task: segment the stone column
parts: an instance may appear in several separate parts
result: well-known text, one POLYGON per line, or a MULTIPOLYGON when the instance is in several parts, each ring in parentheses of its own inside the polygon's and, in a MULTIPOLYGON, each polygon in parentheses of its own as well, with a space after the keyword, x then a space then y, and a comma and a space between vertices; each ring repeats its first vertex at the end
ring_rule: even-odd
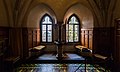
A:
POLYGON ((58 36, 57 48, 57 56, 58 60, 62 60, 63 56, 62 57, 63 53, 62 45, 61 36, 61 32, 62 34, 61 30, 61 26, 63 22, 58 22, 58 27, 59 25, 58 30, 58 34, 59 38, 58 36))

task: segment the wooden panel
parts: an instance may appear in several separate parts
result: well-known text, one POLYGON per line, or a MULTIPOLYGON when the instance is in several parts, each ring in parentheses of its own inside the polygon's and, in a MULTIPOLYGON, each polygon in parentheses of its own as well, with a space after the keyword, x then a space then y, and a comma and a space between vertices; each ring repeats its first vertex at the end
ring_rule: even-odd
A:
POLYGON ((88 48, 92 49, 93 45, 93 29, 81 29, 81 45, 86 46, 88 48))
POLYGON ((31 48, 33 47, 32 42, 33 42, 32 39, 32 30, 28 30, 28 47, 31 48))
POLYGON ((28 31, 28 47, 31 48, 32 48, 39 45, 40 43, 40 29, 29 28, 28 31))
POLYGON ((0 32, 5 32, 1 34, 0 39, 0 71, 3 72, 5 71, 3 71, 4 65, 4 59, 7 55, 8 57, 8 50, 7 52, 8 48, 8 38, 5 37, 8 37, 3 34, 6 32, 2 31, 0 32))
POLYGON ((8 48, 9 40, 9 28, 7 27, 0 27, 0 55, 2 52, 4 55, 5 56, 9 56, 10 55, 10 51, 8 51, 9 47, 8 48), (3 52, 4 52, 5 53, 3 53, 3 52))
MULTIPOLYGON (((23 43, 24 47, 24 51, 25 49, 24 54, 26 53, 25 57, 29 57, 29 49, 34 47, 38 45, 37 40, 37 39, 39 39, 39 29, 31 28, 24 28, 23 31, 23 37, 24 45, 23 43)), ((41 40, 38 40, 39 41, 41 40)))
POLYGON ((91 29, 89 32, 89 48, 92 49, 93 47, 93 31, 91 29))
POLYGON ((1 37, 4 38, 8 38, 9 34, 9 28, 7 27, 0 27, 0 39, 1 37))
POLYGON ((119 65, 120 63, 120 20, 117 20, 116 27, 116 37, 115 35, 116 39, 116 43, 115 41, 116 45, 116 51, 115 49, 116 57, 116 63, 117 61, 119 65))
POLYGON ((37 29, 37 45, 40 45, 40 29, 37 29))
POLYGON ((116 53, 118 61, 119 63, 120 61, 120 36, 116 36, 116 49, 117 47, 116 53))
POLYGON ((28 43, 28 32, 27 28, 23 28, 22 31, 23 29, 22 33, 23 31, 23 57, 26 58, 29 56, 29 52, 28 43))
POLYGON ((89 48, 92 49, 93 40, 93 36, 91 35, 89 35, 89 48))
POLYGON ((116 29, 120 29, 120 20, 116 20, 116 26, 115 24, 116 28, 116 29))
POLYGON ((116 31, 116 35, 120 35, 120 29, 117 29, 116 31))
POLYGON ((114 53, 113 51, 114 55, 113 53, 114 57, 113 56, 114 59, 114 63, 115 61, 114 66, 116 68, 113 68, 117 71, 115 72, 119 71, 120 65, 120 19, 116 19, 118 20, 115 20, 115 48, 113 49, 114 53))
POLYGON ((85 47, 87 47, 88 49, 89 45, 88 42, 88 36, 89 38, 88 33, 88 31, 85 31, 85 47))
POLYGON ((34 47, 37 46, 37 31, 35 30, 33 30, 33 45, 34 47))
POLYGON ((114 44, 113 43, 113 38, 114 40, 113 34, 114 28, 94 28, 94 37, 93 35, 94 39, 94 42, 93 40, 94 46, 94 52, 97 53, 102 54, 108 56, 112 54, 111 51, 112 53, 111 49, 112 50, 114 44))
POLYGON ((81 45, 85 45, 85 35, 84 32, 86 31, 81 31, 81 45))

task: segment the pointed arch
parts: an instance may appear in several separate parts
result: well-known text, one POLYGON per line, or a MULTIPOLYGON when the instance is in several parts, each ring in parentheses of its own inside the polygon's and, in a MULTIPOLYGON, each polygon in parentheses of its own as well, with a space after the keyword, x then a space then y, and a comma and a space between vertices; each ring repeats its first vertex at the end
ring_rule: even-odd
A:
POLYGON ((30 27, 35 28, 39 28, 39 25, 40 21, 44 15, 48 15, 47 14, 53 19, 55 25, 57 22, 57 20, 55 12, 51 9, 53 8, 51 8, 47 5, 43 3, 41 3, 32 8, 28 15, 27 20, 27 24, 26 24, 22 27, 32 28, 30 27))
POLYGON ((69 17, 74 14, 77 15, 77 16, 80 20, 81 24, 80 28, 81 26, 81 29, 92 29, 94 27, 94 23, 92 11, 87 7, 84 5, 80 3, 75 3, 77 4, 74 4, 69 7, 64 15, 64 20, 63 20, 65 24, 67 19, 68 20, 69 17))
POLYGON ((72 14, 68 19, 66 26, 66 42, 70 43, 68 42, 72 43, 73 42, 76 43, 74 42, 79 42, 80 38, 79 40, 80 36, 80 23, 79 19, 76 14, 72 14))
POLYGON ((40 29, 41 33, 40 31, 41 35, 40 37, 42 38, 39 40, 42 40, 40 41, 44 43, 45 42, 49 43, 47 42, 53 42, 53 20, 51 16, 49 14, 45 14, 45 16, 44 14, 40 21, 40 29))

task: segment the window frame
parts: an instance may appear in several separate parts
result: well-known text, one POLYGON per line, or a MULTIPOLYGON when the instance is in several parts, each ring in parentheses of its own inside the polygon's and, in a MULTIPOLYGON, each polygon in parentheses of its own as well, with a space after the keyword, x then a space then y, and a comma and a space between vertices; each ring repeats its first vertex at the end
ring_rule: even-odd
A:
POLYGON ((47 14, 43 15, 43 16, 40 21, 40 39, 41 43, 53 43, 53 39, 54 41, 53 36, 53 30, 54 32, 53 28, 53 20, 51 16, 47 14), (48 37, 47 32, 50 30, 47 29, 48 25, 52 25, 52 41, 50 42, 48 42, 48 37), (46 25, 46 41, 44 41, 46 42, 42 41, 42 30, 43 32, 42 27, 44 25, 46 25), (45 24, 42 23, 44 18, 46 17, 47 15, 50 19, 52 23, 52 24, 51 24, 43 23, 45 24))
MULTIPOLYGON (((68 18, 67 22, 68 26, 69 24, 70 19, 74 16, 78 21, 78 24, 73 24, 73 42, 69 42, 69 40, 68 38, 68 42, 67 42, 66 35, 67 37, 66 33, 67 29, 66 31, 66 24, 65 27, 65 42, 67 43, 72 44, 70 43, 74 44, 72 43, 79 43, 80 41, 80 28, 81 30, 80 25, 80 21, 77 15, 73 14, 68 18), (77 26, 79 27, 77 33, 78 31, 78 41, 77 42, 74 40, 74 36, 75 28, 74 29, 75 25, 79 25, 77 26)), ((68 28, 69 29, 69 25, 68 28)), ((70 30, 68 30, 68 31, 69 31, 70 30)), ((69 37, 69 36, 68 35, 68 37, 69 37)))

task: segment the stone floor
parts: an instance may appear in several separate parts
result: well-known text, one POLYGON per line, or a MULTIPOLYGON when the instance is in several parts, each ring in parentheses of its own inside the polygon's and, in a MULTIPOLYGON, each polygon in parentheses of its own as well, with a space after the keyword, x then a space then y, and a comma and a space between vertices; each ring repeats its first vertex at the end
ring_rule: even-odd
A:
MULTIPOLYGON (((85 66, 85 58, 81 56, 77 55, 79 54, 69 53, 65 53, 63 58, 62 61, 60 61, 56 58, 56 54, 44 54, 33 59, 28 63, 27 62, 23 64, 22 64, 14 70, 16 71, 14 72, 105 72, 105 69, 102 67, 98 65, 95 65, 87 63, 85 66)), ((110 72, 108 69, 106 72, 110 72)))
MULTIPOLYGON (((94 66, 89 64, 86 65, 86 71, 85 69, 85 65, 83 64, 23 64, 14 71, 16 72, 105 72, 105 71, 106 70, 98 65, 94 66)), ((111 71, 106 71, 106 72, 110 72, 111 71)))
MULTIPOLYGON (((73 53, 66 53, 64 54, 63 55, 63 60, 84 60, 84 58, 83 57, 73 53)), ((35 59, 38 60, 59 60, 57 59, 55 54, 44 54, 35 59)))
POLYGON ((77 55, 79 54, 70 53, 66 53, 63 55, 63 59, 62 60, 58 60, 56 56, 56 54, 52 54, 48 53, 50 54, 44 54, 40 56, 33 58, 29 59, 30 63, 32 62, 33 63, 78 63, 86 61, 85 60, 85 58, 81 56, 77 55))
POLYGON ((13 69, 9 68, 11 69, 11 71, 7 69, 5 69, 5 72, 111 72, 110 70, 104 71, 106 70, 102 67, 96 64, 88 63, 86 63, 85 58, 77 54, 71 53, 65 53, 63 58, 62 60, 58 60, 56 57, 56 54, 45 54, 29 59, 24 62, 19 64, 18 66, 13 69))

